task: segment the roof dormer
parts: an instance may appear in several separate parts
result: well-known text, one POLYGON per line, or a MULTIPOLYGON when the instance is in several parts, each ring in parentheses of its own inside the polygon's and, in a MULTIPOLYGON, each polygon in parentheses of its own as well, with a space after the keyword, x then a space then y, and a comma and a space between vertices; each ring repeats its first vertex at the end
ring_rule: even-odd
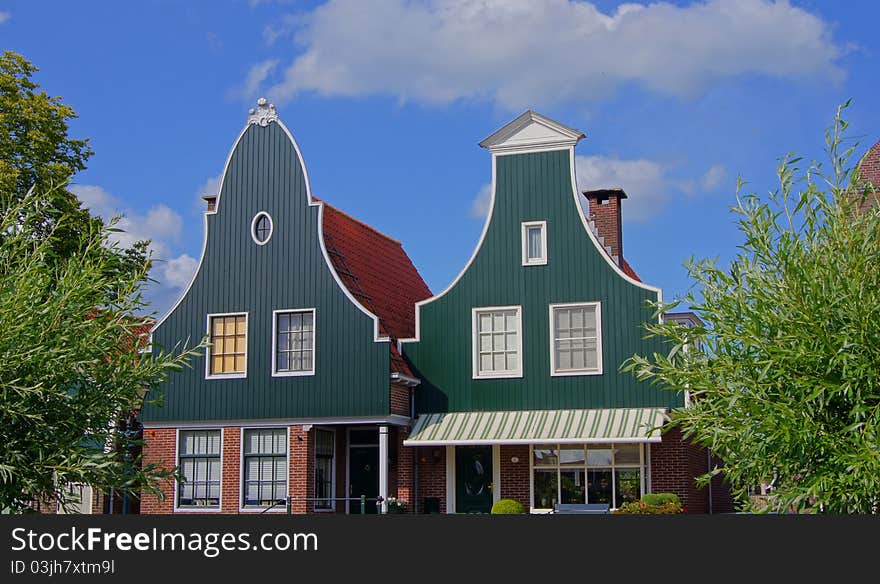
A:
POLYGON ((559 123, 531 110, 528 110, 501 128, 479 143, 480 146, 488 149, 495 154, 515 154, 529 152, 564 149, 573 147, 580 139, 586 137, 583 133, 559 123))

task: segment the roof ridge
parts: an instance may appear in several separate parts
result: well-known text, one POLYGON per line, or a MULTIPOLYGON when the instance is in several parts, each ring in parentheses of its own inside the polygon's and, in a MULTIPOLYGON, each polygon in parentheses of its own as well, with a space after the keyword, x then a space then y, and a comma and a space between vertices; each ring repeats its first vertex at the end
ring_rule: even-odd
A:
POLYGON ((376 234, 402 247, 402 242, 380 231, 376 228, 354 217, 348 213, 329 203, 325 200, 318 198, 313 195, 312 198, 321 202, 325 205, 343 216, 359 225, 372 231, 376 234))

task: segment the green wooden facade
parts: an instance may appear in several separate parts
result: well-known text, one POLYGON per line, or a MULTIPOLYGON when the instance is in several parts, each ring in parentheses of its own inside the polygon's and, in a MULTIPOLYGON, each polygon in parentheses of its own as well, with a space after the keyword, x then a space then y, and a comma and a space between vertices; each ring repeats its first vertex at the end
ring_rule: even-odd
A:
POLYGON ((322 250, 320 222, 323 206, 309 197, 307 173, 293 139, 279 121, 266 124, 249 123, 234 147, 223 176, 216 212, 206 214, 206 241, 200 266, 186 294, 153 331, 153 350, 172 350, 177 344, 188 340, 192 345, 207 334, 208 313, 248 313, 246 378, 206 379, 205 356, 194 358, 191 367, 172 374, 164 385, 150 391, 140 417, 143 422, 210 420, 282 419, 339 416, 373 416, 389 414, 389 341, 377 340, 374 319, 358 307, 337 280, 322 250), (316 309, 315 374, 310 376, 272 377, 273 309, 316 309), (267 244, 257 245, 251 235, 251 221, 261 211, 272 217, 273 233, 267 244), (162 394, 161 408, 150 403, 162 394))
POLYGON ((621 364, 635 353, 646 354, 663 349, 657 341, 644 339, 643 323, 653 316, 646 302, 657 299, 660 292, 628 281, 612 266, 586 229, 572 181, 573 147, 538 152, 494 154, 494 200, 484 235, 472 261, 449 289, 417 306, 417 338, 402 343, 403 353, 421 382, 416 391, 418 413, 573 408, 673 407, 683 405, 683 395, 656 388, 618 370, 621 364), (601 326, 604 374, 554 377, 550 375, 549 304, 601 301, 601 326), (473 379, 472 361, 473 339, 472 308, 520 305, 522 309, 522 378, 473 379), (521 223, 546 220, 548 260, 546 265, 522 266, 521 223))

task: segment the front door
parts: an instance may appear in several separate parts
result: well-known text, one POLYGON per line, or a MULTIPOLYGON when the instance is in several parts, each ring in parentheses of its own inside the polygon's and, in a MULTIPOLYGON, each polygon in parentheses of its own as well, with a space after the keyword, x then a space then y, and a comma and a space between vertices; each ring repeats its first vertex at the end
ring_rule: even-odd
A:
POLYGON ((455 504, 457 513, 490 513, 493 502, 493 479, 492 446, 457 446, 455 452, 455 471, 456 495, 455 504))
POLYGON ((377 506, 375 500, 379 494, 379 446, 351 446, 349 450, 349 495, 353 500, 349 501, 349 514, 361 514, 361 503, 359 499, 363 494, 367 498, 365 510, 367 514, 377 514, 377 506))

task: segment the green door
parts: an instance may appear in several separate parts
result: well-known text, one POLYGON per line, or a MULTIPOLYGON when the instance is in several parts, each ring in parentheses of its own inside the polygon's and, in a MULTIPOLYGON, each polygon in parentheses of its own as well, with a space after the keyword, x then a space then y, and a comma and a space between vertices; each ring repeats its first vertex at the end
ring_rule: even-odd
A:
POLYGON ((492 446, 457 446, 455 452, 455 467, 456 497, 455 504, 457 513, 490 513, 493 501, 492 491, 493 485, 492 454, 492 446))
POLYGON ((349 497, 356 499, 349 502, 349 513, 356 514, 361 514, 361 503, 358 499, 362 495, 366 496, 367 500, 365 509, 367 514, 377 514, 377 506, 375 501, 379 493, 379 448, 375 446, 351 446, 349 452, 349 497))

